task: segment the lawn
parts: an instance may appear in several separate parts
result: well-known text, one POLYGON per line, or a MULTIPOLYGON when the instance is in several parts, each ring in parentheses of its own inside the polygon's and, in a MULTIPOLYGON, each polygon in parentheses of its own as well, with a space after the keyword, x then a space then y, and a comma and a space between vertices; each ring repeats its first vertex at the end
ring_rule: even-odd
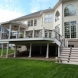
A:
MULTIPOLYGON (((9 48, 8 54, 13 53, 15 51, 10 49, 9 48)), ((7 48, 6 50, 6 47, 3 51, 3 55, 6 55, 7 48)), ((2 51, 0 48, 0 53, 1 55, 1 51, 2 51)))
POLYGON ((19 59, 0 59, 0 78, 78 78, 78 66, 76 65, 69 65, 61 64, 57 64, 51 61, 43 61, 33 60, 19 59))

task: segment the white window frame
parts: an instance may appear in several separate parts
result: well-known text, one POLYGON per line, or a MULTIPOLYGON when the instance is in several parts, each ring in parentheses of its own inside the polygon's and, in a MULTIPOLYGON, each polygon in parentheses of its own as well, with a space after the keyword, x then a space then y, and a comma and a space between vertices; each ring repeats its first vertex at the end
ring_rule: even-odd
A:
POLYGON ((27 25, 28 23, 28 27, 37 26, 37 19, 32 19, 30 20, 28 20, 27 25), (35 24, 35 20, 36 20, 36 26, 35 24), (34 22, 31 22, 32 21, 34 22))
MULTIPOLYGON (((70 33, 69 31, 70 34, 70 37, 66 39, 76 39, 77 37, 77 21, 68 21, 71 22, 76 22, 76 38, 71 38, 71 25, 68 25, 70 29, 70 33)), ((65 30, 65 24, 64 27, 64 35, 66 33, 65 30)), ((65 23, 65 22, 64 21, 64 23, 65 23)), ((65 38, 66 38, 66 37, 65 36, 65 38)))
POLYGON ((53 14, 47 14, 49 15, 45 15, 44 19, 45 23, 51 23, 53 20, 53 14))
POLYGON ((34 21, 34 26, 37 26, 37 19, 34 19, 33 23, 34 21), (36 20, 36 21, 35 22, 35 20, 36 20))

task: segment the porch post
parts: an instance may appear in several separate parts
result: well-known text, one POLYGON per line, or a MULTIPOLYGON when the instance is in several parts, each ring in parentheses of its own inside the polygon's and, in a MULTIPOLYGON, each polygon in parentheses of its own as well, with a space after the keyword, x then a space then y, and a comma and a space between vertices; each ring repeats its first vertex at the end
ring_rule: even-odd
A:
POLYGON ((49 31, 47 31, 48 37, 49 39, 49 31))
POLYGON ((27 36, 27 31, 25 29, 25 39, 27 36))
POLYGON ((51 37, 51 38, 55 38, 55 31, 52 30, 51 37))
POLYGON ((9 44, 7 42, 7 49, 6 54, 6 58, 8 58, 8 54, 9 44))
POLYGON ((49 58, 49 43, 47 43, 47 47, 46 54, 46 58, 49 58))
POLYGON ((32 47, 32 43, 30 43, 30 46, 29 57, 31 57, 31 53, 32 47))
POLYGON ((33 30, 33 39, 34 37, 34 28, 33 30))
POLYGON ((1 57, 3 56, 3 43, 2 46, 1 57))
POLYGON ((18 33, 18 39, 20 36, 20 26, 19 24, 18 33))
POLYGON ((17 45, 15 45, 14 57, 15 59, 17 50, 17 45))
POLYGON ((24 30, 24 38, 26 38, 26 30, 24 30))
POLYGON ((45 27, 43 27, 42 36, 44 39, 45 35, 45 27))
POLYGON ((42 54, 42 46, 40 46, 40 54, 42 54))
POLYGON ((16 40, 18 37, 18 30, 16 33, 16 40))
POLYGON ((1 34, 0 39, 2 39, 2 31, 3 29, 1 25, 1 34))
POLYGON ((11 30, 11 25, 10 23, 9 30, 9 38, 10 40, 11 30))
POLYGON ((55 54, 57 55, 58 49, 56 45, 56 49, 55 52, 56 50, 55 54))
POLYGON ((58 46, 58 57, 60 57, 60 46, 58 46))

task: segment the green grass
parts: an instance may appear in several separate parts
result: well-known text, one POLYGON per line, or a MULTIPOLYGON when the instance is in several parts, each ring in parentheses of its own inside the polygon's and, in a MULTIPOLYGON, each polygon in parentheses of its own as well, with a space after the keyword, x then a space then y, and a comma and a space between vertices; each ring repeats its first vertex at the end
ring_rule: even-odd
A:
POLYGON ((78 66, 76 65, 69 65, 57 64, 51 61, 38 61, 30 60, 16 59, 0 59, 0 78, 78 78, 78 66))
MULTIPOLYGON (((13 53, 15 51, 10 49, 9 48, 8 54, 13 53)), ((3 51, 3 55, 6 55, 6 50, 8 49, 4 49, 3 51)), ((2 51, 0 48, 0 53, 1 55, 1 51, 2 51)))

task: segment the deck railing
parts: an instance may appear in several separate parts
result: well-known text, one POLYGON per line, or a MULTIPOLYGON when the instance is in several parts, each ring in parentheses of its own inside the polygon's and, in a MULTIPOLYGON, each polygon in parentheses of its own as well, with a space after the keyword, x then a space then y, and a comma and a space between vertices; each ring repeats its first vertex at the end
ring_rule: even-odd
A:
POLYGON ((55 38, 60 41, 61 39, 61 35, 57 33, 57 32, 53 30, 46 29, 42 28, 44 29, 35 30, 31 30, 23 31, 19 33, 15 33, 14 35, 14 32, 10 32, 10 34, 2 34, 1 39, 16 39, 29 38, 55 38), (10 35, 10 36, 9 37, 9 35, 10 35))
POLYGON ((20 32, 18 32, 14 34, 14 32, 10 32, 9 34, 5 33, 2 33, 2 35, 0 34, 1 35, 1 39, 19 39, 32 38, 55 38, 59 41, 60 41, 61 44, 60 49, 61 51, 62 49, 65 45, 65 38, 58 33, 54 30, 51 30, 43 28, 43 29, 36 30, 32 29, 34 30, 28 30, 20 32), (9 35, 10 35, 10 36, 9 37, 9 35))
POLYGON ((19 32, 14 32, 16 33, 12 32, 9 32, 9 34, 5 33, 6 34, 2 33, 1 38, 2 39, 17 39, 30 38, 55 38, 59 41, 64 44, 64 42, 61 35, 54 30, 51 30, 43 28, 44 29, 40 29, 36 30, 35 29, 31 30, 26 30, 19 32))

